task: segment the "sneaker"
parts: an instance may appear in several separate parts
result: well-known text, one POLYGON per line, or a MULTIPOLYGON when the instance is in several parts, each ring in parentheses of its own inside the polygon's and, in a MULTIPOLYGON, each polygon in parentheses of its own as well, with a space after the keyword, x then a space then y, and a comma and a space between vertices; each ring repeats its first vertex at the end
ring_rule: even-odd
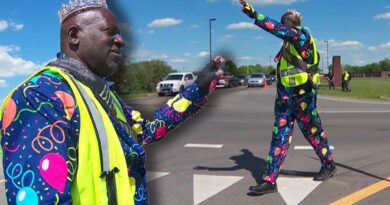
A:
POLYGON ((334 166, 326 167, 321 168, 321 169, 318 174, 313 177, 313 180, 316 181, 326 181, 330 179, 332 177, 333 177, 336 172, 336 167, 333 165, 334 166))
POLYGON ((271 193, 278 192, 276 183, 274 184, 271 183, 266 181, 264 181, 255 186, 251 186, 249 189, 250 192, 252 192, 248 194, 253 195, 261 195, 271 193))

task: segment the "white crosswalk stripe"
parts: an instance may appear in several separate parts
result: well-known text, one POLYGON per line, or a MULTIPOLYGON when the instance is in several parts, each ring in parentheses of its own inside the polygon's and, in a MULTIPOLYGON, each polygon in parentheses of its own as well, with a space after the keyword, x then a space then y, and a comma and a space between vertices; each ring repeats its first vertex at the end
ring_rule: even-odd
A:
POLYGON ((160 178, 169 174, 171 173, 167 172, 158 172, 148 171, 147 174, 147 182, 160 178))
POLYGON ((243 178, 244 177, 232 176, 224 176, 202 175, 194 175, 193 179, 194 193, 194 205, 200 204, 202 202, 234 184, 243 178))

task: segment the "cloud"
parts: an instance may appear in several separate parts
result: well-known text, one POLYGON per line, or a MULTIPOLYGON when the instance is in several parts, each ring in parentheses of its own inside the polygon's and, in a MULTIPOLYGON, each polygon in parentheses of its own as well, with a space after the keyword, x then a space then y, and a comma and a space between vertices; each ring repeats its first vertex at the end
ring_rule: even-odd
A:
POLYGON ((235 36, 230 34, 229 34, 222 36, 220 39, 221 42, 228 42, 232 40, 235 36))
POLYGON ((186 63, 189 61, 186 59, 172 59, 168 61, 171 63, 186 63))
MULTIPOLYGON (((329 47, 336 50, 354 50, 359 49, 363 47, 363 45, 361 42, 352 40, 348 40, 339 42, 335 40, 331 39, 329 41, 328 39, 329 47)), ((319 45, 325 45, 327 44, 323 41, 319 41, 318 44, 319 45)))
POLYGON ((390 49, 390 42, 389 42, 376 46, 374 46, 367 48, 371 51, 376 51, 390 49))
POLYGON ((3 31, 7 30, 8 28, 12 28, 14 30, 18 31, 22 29, 23 29, 24 25, 22 24, 18 24, 16 23, 12 20, 6 21, 8 20, 0 20, 0 32, 3 31))
POLYGON ((375 16, 374 15, 374 19, 390 19, 390 12, 388 12, 383 14, 379 14, 375 16))
POLYGON ((234 23, 227 26, 226 29, 231 30, 248 29, 259 29, 259 27, 252 23, 246 22, 241 22, 237 23, 234 23))
MULTIPOLYGON (((306 0, 247 0, 248 2, 249 3, 253 5, 270 5, 275 4, 288 5, 298 2, 302 2, 306 0)), ((238 3, 238 0, 233 0, 234 3, 238 3)))
POLYGON ((29 61, 13 55, 10 53, 21 50, 20 49, 20 47, 14 46, 13 45, 9 46, 1 46, 0 44, 0 77, 12 77, 18 75, 27 75, 32 73, 38 69, 42 65, 38 65, 31 61, 29 61))
POLYGON ((4 20, 0 20, 0 32, 3 31, 5 31, 8 27, 8 22, 4 20))
POLYGON ((152 21, 152 22, 148 24, 148 27, 154 28, 155 27, 165 27, 174 26, 179 24, 183 21, 179 19, 169 18, 164 18, 162 19, 156 19, 152 21))
POLYGON ((253 60, 254 58, 250 56, 240 56, 242 57, 238 57, 235 59, 240 60, 253 60))
POLYGON ((205 57, 209 57, 210 53, 211 52, 206 51, 202 51, 198 53, 197 56, 198 57, 204 58, 205 57))
POLYGON ((9 86, 8 85, 6 81, 7 80, 1 79, 0 80, 0 88, 4 88, 9 86))
POLYGON ((185 53, 184 56, 189 57, 191 56, 191 53, 185 53))
POLYGON ((23 29, 24 25, 25 24, 18 24, 12 21, 10 21, 10 25, 14 30, 18 31, 22 29, 23 29))
POLYGON ((132 61, 141 61, 157 59, 160 60, 168 61, 170 57, 169 56, 169 55, 156 51, 147 49, 143 47, 139 47, 137 48, 136 48, 129 53, 128 56, 132 61))

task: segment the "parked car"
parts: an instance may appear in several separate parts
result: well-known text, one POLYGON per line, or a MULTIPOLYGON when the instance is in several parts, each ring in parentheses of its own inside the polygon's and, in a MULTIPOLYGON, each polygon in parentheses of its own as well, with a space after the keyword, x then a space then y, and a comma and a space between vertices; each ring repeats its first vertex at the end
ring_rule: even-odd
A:
POLYGON ((221 88, 222 87, 237 87, 238 83, 238 81, 237 77, 228 72, 225 72, 221 77, 217 79, 217 87, 221 88))
POLYGON ((238 83, 238 85, 247 85, 247 75, 237 75, 238 83))
POLYGON ((171 73, 166 76, 163 81, 159 82, 156 87, 156 90, 159 96, 168 95, 174 95, 178 93, 178 92, 194 82, 196 78, 192 72, 183 72, 181 73, 171 73))
POLYGON ((249 76, 248 83, 248 87, 250 87, 259 86, 264 87, 266 79, 265 74, 261 73, 254 73, 256 74, 252 74, 249 76))
POLYGON ((272 77, 270 75, 266 74, 265 73, 267 84, 270 85, 272 84, 272 77))

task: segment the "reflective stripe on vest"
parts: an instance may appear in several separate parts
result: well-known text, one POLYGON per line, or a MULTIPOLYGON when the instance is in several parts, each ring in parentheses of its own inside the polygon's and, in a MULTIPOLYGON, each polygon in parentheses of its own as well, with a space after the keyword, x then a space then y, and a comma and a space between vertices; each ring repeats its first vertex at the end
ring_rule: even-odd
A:
POLYGON ((73 180, 71 190, 72 204, 79 205, 110 205, 112 201, 109 201, 107 196, 108 190, 113 186, 107 187, 106 178, 101 178, 102 171, 111 171, 116 168, 120 171, 115 174, 111 175, 115 184, 112 185, 117 189, 116 195, 117 205, 134 205, 135 186, 135 179, 128 176, 126 160, 118 137, 111 121, 104 109, 89 88, 73 78, 72 76, 59 68, 51 67, 48 66, 43 68, 34 74, 11 92, 4 101, 1 109, 0 118, 1 119, 5 108, 14 91, 23 84, 29 81, 34 77, 45 71, 49 71, 60 75, 70 87, 75 97, 75 101, 80 113, 80 127, 78 147, 78 163, 77 171, 73 180), (99 139, 101 142, 102 148, 99 144, 99 139))
POLYGON ((280 66, 281 82, 285 87, 294 87, 306 83, 308 79, 309 75, 305 70, 309 71, 311 69, 316 69, 318 70, 312 71, 312 75, 313 81, 316 85, 320 83, 319 74, 319 70, 317 66, 318 64, 318 59, 317 48, 313 38, 310 34, 310 43, 313 47, 313 52, 314 56, 312 64, 307 64, 302 58, 293 45, 287 42, 283 44, 283 54, 281 58, 279 66, 280 66))

